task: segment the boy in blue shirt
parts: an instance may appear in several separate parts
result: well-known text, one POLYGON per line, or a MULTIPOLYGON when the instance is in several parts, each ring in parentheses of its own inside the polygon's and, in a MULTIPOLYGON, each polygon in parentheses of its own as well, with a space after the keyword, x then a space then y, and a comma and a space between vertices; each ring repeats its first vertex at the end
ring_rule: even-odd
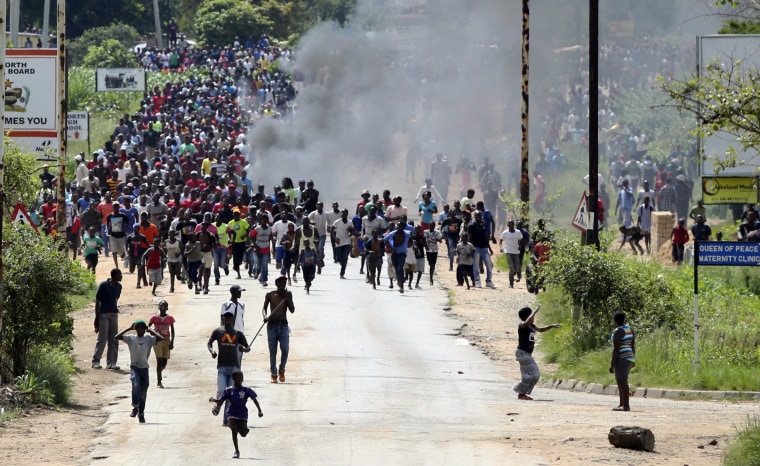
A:
POLYGON ((226 412, 228 419, 228 425, 231 430, 233 443, 235 450, 233 458, 240 458, 237 436, 239 432, 243 438, 247 435, 249 431, 247 424, 248 412, 246 405, 247 400, 251 399, 257 407, 259 417, 263 417, 263 413, 258 402, 256 393, 250 387, 246 387, 242 385, 244 378, 242 371, 237 370, 232 373, 232 377, 234 385, 225 389, 219 399, 210 398, 209 401, 217 404, 212 409, 212 414, 215 416, 219 414, 221 405, 228 399, 229 403, 226 412))

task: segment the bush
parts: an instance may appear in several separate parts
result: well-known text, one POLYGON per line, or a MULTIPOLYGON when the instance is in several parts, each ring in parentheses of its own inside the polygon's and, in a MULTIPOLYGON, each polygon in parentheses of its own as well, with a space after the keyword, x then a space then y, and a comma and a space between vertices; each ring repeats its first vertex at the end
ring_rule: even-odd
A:
POLYGON ((737 429, 737 438, 729 446, 724 453, 722 463, 726 466, 754 466, 760 464, 760 417, 753 415, 752 417, 748 416, 746 424, 741 429, 737 429))
MULTIPOLYGON (((661 327, 673 330, 682 330, 688 303, 684 296, 676 293, 680 287, 674 285, 661 273, 659 264, 634 261, 621 254, 607 252, 605 247, 599 250, 592 246, 580 246, 577 242, 569 240, 558 240, 553 243, 551 258, 543 267, 547 287, 554 286, 560 288, 568 297, 571 304, 582 307, 582 317, 571 324, 573 332, 570 341, 575 350, 582 352, 596 349, 608 342, 613 328, 613 316, 615 312, 625 311, 629 322, 638 334, 645 334, 661 327)), ((604 237, 603 242, 608 243, 610 237, 604 237)))
POLYGON ((75 373, 75 363, 72 355, 67 347, 45 345, 34 347, 30 352, 31 356, 28 363, 28 372, 32 373, 38 380, 46 381, 53 403, 58 405, 70 403, 73 384, 74 383, 72 377, 75 373))
POLYGON ((68 44, 70 67, 77 67, 82 65, 89 51, 93 47, 100 46, 107 39, 111 39, 123 44, 125 48, 129 48, 140 41, 140 35, 134 27, 118 22, 105 27, 98 27, 89 29, 81 36, 75 39, 68 44))

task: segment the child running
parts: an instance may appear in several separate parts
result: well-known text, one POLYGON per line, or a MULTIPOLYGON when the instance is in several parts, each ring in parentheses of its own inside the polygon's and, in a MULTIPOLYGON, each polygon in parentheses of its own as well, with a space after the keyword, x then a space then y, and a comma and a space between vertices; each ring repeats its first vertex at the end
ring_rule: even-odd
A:
MULTIPOLYGON (((303 244, 304 250, 300 253, 299 262, 299 266, 302 272, 303 277, 305 281, 305 289, 308 295, 309 294, 311 285, 315 277, 316 269, 316 265, 318 261, 318 257, 315 249, 312 249, 309 239, 304 239, 303 244)), ((296 272, 299 271, 297 267, 296 272)))
POLYGON ((247 399, 251 399, 258 409, 258 416, 263 418, 263 413, 257 399, 257 395, 252 388, 243 386, 244 377, 242 371, 238 370, 232 372, 233 386, 226 388, 218 399, 210 398, 209 401, 217 404, 212 409, 212 413, 215 417, 219 414, 221 405, 228 399, 229 403, 226 412, 228 419, 228 425, 232 434, 232 439, 235 450, 233 458, 240 458, 237 434, 239 433, 242 437, 246 437, 249 431, 247 424, 248 416, 248 410, 246 406, 247 399))

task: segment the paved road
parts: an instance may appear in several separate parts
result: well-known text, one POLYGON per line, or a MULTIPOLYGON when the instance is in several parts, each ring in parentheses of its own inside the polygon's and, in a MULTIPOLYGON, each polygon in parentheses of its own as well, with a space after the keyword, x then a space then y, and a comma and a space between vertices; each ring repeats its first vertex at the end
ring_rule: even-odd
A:
MULTIPOLYGON (((476 348, 456 337, 458 323, 445 316, 446 292, 440 288, 410 291, 403 295, 386 287, 373 291, 356 272, 354 264, 349 265, 349 280, 338 280, 333 266, 318 278, 309 296, 294 282, 295 315, 291 315, 291 352, 285 384, 269 384, 266 338, 259 336, 243 363, 247 384, 256 389, 265 417, 251 419, 252 434, 240 441, 241 457, 276 464, 524 464, 546 464, 542 459, 517 452, 512 444, 504 441, 509 405, 515 404, 510 387, 515 382, 501 377, 490 360, 476 348)), ((216 366, 205 347, 208 336, 218 321, 219 305, 227 296, 230 283, 244 284, 243 302, 247 304, 246 332, 250 339, 259 327, 264 290, 255 281, 226 279, 207 296, 194 296, 186 290, 170 298, 170 312, 177 320, 178 336, 162 390, 155 388, 153 367, 144 426, 130 418, 129 377, 111 388, 109 396, 122 397, 109 406, 110 416, 98 445, 87 461, 98 459, 97 464, 207 464, 231 457, 233 451, 229 430, 221 426, 221 417, 212 417, 207 399, 215 392, 216 366)), ((128 361, 127 349, 122 344, 120 361, 128 361)))

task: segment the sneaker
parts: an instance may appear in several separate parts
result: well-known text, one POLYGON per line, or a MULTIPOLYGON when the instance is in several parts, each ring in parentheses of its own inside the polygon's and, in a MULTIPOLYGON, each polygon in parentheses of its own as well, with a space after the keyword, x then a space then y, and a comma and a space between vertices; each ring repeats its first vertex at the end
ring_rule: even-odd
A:
POLYGON ((139 289, 140 289, 143 287, 139 284, 137 284, 136 288, 139 289))
POLYGON ((209 289, 208 288, 204 288, 203 290, 203 294, 206 295, 209 293, 209 289))
POLYGON ((174 291, 174 287, 171 287, 170 289, 170 293, 174 293, 175 289, 174 291))
POLYGON ((144 415, 139 415, 138 418, 139 423, 144 423, 146 422, 145 419, 144 415))
POLYGON ((509 286, 510 288, 514 288, 514 284, 512 283, 510 283, 509 286))
POLYGON ((107 368, 108 369, 116 371, 120 370, 120 366, 114 364, 112 365, 108 365, 107 368))
POLYGON ((527 395, 523 394, 519 394, 518 396, 518 400, 532 401, 533 399, 533 398, 527 395))
POLYGON ((224 267, 225 276, 228 276, 229 274, 229 269, 228 267, 224 267))
POLYGON ((491 289, 497 289, 497 287, 491 282, 486 282, 486 286, 491 289))
POLYGON ((215 285, 218 286, 220 285, 220 280, 215 280, 215 285))
POLYGON ((94 369, 102 369, 102 367, 100 363, 98 362, 93 362, 91 367, 94 369))
POLYGON ((196 295, 200 294, 201 290, 200 292, 200 287, 195 286, 197 287, 195 289, 195 293, 196 295))
POLYGON ((193 282, 189 280, 187 281, 188 289, 191 290, 193 289, 193 282))
POLYGON ((271 377, 271 383, 276 383, 278 382, 278 378, 276 374, 272 374, 271 377))
POLYGON ((137 408, 133 408, 130 414, 130 418, 131 416, 132 418, 136 417, 138 413, 138 409, 137 408))
POLYGON ((279 382, 285 382, 285 378, 284 371, 279 371, 279 382))
POLYGON ((521 275, 518 274, 515 281, 518 282, 520 282, 521 278, 521 275))
POLYGON ((236 459, 240 458, 240 454, 239 452, 235 452, 232 457, 236 459))

